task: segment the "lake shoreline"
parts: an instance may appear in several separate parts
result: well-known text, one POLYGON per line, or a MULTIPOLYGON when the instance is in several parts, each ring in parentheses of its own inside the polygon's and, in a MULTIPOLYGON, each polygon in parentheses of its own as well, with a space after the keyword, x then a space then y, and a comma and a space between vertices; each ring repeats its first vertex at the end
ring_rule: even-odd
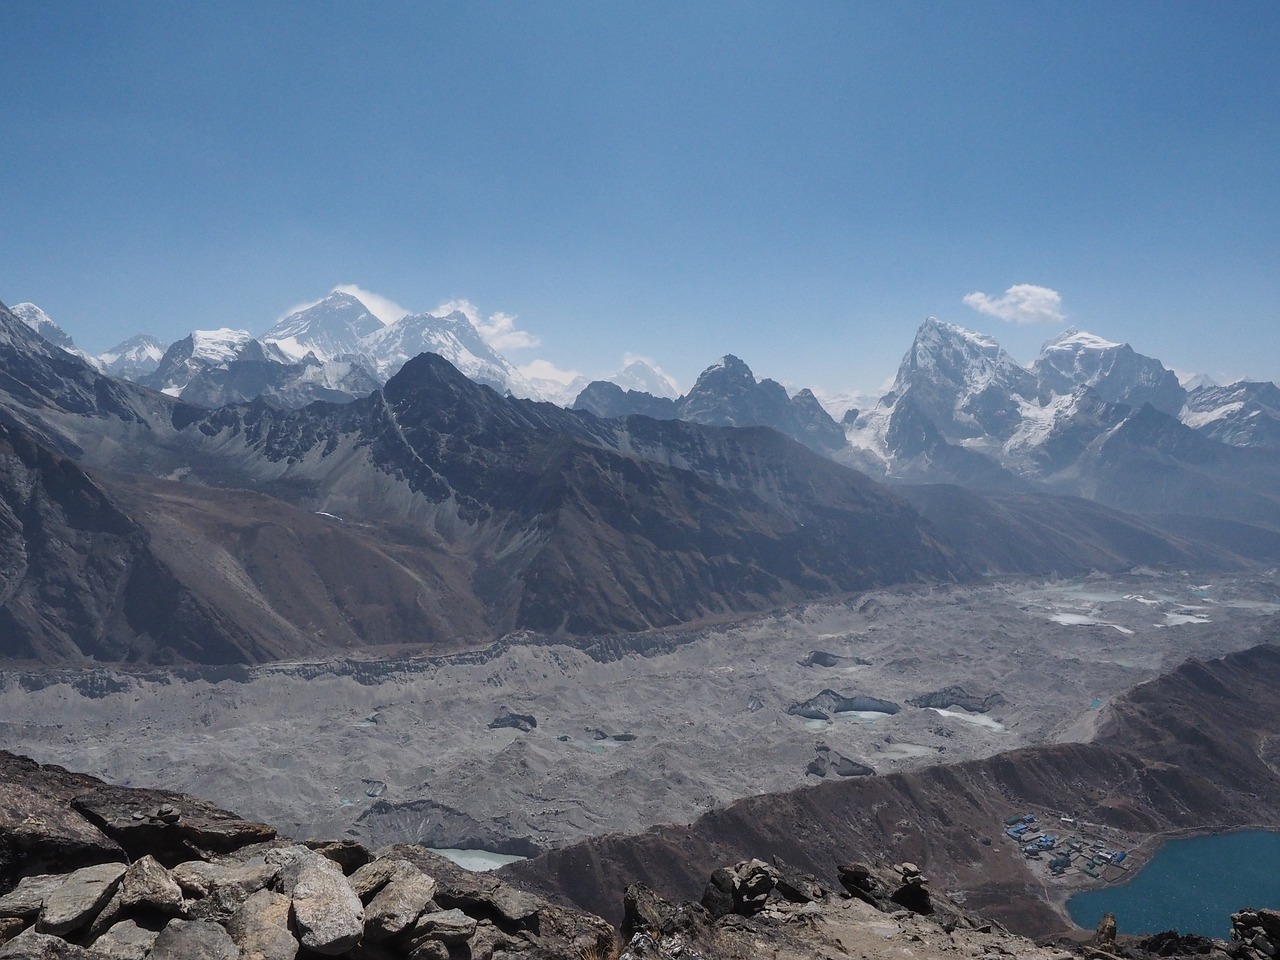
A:
MULTIPOLYGON (((1124 878, 1108 882, 1092 881, 1078 874, 1045 887, 1047 903, 1062 917, 1069 929, 1068 934, 1075 933, 1091 934, 1094 930, 1079 925, 1072 917, 1068 905, 1072 897, 1084 892, 1127 886, 1135 882, 1167 845, 1173 842, 1211 837, 1223 837, 1240 833, 1263 833, 1280 836, 1274 824, 1262 823, 1242 823, 1236 824, 1181 828, 1144 836, 1128 853, 1139 865, 1124 878)), ((1252 905, 1242 902, 1231 909, 1238 910, 1252 905)))

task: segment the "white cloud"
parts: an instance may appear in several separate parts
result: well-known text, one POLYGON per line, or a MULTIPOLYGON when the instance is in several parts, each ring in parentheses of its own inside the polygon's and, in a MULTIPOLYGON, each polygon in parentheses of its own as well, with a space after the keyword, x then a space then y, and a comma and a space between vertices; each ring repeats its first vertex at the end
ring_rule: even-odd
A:
POLYGON ((551 380, 567 386, 582 375, 576 370, 566 370, 558 368, 552 362, 542 359, 538 359, 517 368, 522 375, 531 380, 551 380))
POLYGON ((276 318, 277 322, 293 315, 296 313, 306 310, 322 302, 318 299, 313 301, 301 302, 290 307, 285 310, 276 318))
POLYGON ((387 326, 408 315, 409 311, 388 298, 353 284, 341 284, 333 288, 333 292, 340 292, 348 294, 360 300, 371 313, 387 326))
POLYGON ((982 292, 973 292, 963 298, 964 304, 979 312, 1009 322, 1021 325, 1040 324, 1062 324, 1065 320, 1060 293, 1052 289, 1031 284, 1016 284, 1007 289, 1002 296, 992 297, 982 292))
POLYGON ((433 313, 443 316, 453 312, 459 312, 465 315, 488 345, 497 351, 537 348, 542 343, 536 335, 516 327, 517 316, 500 312, 490 315, 486 321, 472 302, 464 299, 458 299, 441 304, 433 313))

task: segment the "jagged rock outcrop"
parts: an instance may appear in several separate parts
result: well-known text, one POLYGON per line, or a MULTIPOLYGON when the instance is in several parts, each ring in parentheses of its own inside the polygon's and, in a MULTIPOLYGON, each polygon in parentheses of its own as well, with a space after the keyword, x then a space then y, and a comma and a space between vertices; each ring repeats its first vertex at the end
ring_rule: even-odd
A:
MULTIPOLYGON (((223 852, 213 853, 187 842, 180 862, 163 865, 175 855, 174 837, 207 836, 211 807, 200 801, 168 793, 177 818, 165 817, 158 828, 129 834, 122 848, 103 837, 97 847, 77 850, 79 858, 99 859, 81 867, 65 857, 65 821, 76 814, 76 791, 96 792, 100 812, 108 795, 119 809, 148 810, 157 792, 113 787, 90 778, 0 755, 0 810, 26 827, 25 854, 7 861, 9 869, 0 885, 0 957, 167 958, 171 960, 280 960, 302 955, 352 958, 490 957, 504 950, 532 960, 557 960, 611 945, 614 932, 598 917, 558 907, 490 875, 472 874, 420 847, 393 847, 374 857, 348 841, 302 845, 272 838, 275 831, 222 814, 223 852)), ((12 851, 16 831, 12 823, 0 821, 0 846, 12 851)))
POLYGON ((875 774, 875 770, 871 767, 848 758, 824 744, 817 744, 815 748, 815 758, 809 762, 806 769, 808 774, 822 778, 832 774, 841 777, 867 776, 875 774))
POLYGON ((1240 960, 1273 960, 1280 952, 1280 911, 1265 909, 1249 909, 1233 914, 1231 920, 1232 955, 1240 960))
POLYGON ((524 732, 529 732, 537 727, 537 719, 529 714, 518 714, 513 712, 508 708, 504 708, 502 713, 488 724, 488 729, 512 728, 524 732))
POLYGON ((1005 705, 1006 701, 1003 695, 997 691, 982 697, 968 693, 964 688, 957 686, 950 686, 943 689, 923 694, 906 700, 907 705, 919 708, 930 708, 945 709, 957 705, 968 712, 985 713, 997 706, 1005 705))
POLYGON ((793 704, 785 711, 790 715, 800 716, 809 719, 829 720, 833 714, 844 712, 874 712, 892 715, 900 712, 901 708, 897 703, 864 695, 846 696, 829 689, 824 689, 818 694, 804 701, 793 704))
POLYGON ((636 415, 662 420, 677 419, 677 401, 671 398, 654 396, 642 391, 627 389, 608 381, 592 381, 578 394, 571 409, 587 412, 602 418, 622 417, 636 415))
POLYGON ((572 409, 590 412, 599 417, 645 416, 660 420, 676 419, 713 426, 763 426, 770 427, 822 454, 831 455, 845 447, 842 427, 824 410, 810 389, 802 389, 792 398, 778 382, 768 379, 757 381, 749 367, 737 357, 727 355, 703 372, 688 393, 674 400, 620 387, 607 381, 593 381, 577 396, 572 409))

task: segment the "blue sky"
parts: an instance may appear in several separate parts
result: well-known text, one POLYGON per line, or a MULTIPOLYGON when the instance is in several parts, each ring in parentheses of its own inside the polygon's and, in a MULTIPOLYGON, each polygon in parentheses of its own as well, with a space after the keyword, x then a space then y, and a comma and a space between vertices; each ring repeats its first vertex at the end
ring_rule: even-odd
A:
POLYGON ((732 351, 761 375, 829 390, 877 387, 896 367, 921 319, 930 314, 994 335, 1022 361, 1069 322, 1133 346, 1179 369, 1277 379, 1280 269, 1280 6, 1270 2, 782 3, 242 3, 15 2, 0 4, 6 59, 0 102, 0 300, 38 302, 85 347, 97 351, 140 329, 174 340, 192 329, 231 325, 260 333, 291 306, 353 283, 415 311, 466 298, 484 314, 510 314, 538 345, 508 353, 518 364, 540 359, 594 376, 614 371, 626 353, 650 357, 687 387, 705 365, 732 351), (1013 285, 1041 286, 1061 296, 1045 323, 1016 323, 965 305, 975 291, 995 302, 1013 285))

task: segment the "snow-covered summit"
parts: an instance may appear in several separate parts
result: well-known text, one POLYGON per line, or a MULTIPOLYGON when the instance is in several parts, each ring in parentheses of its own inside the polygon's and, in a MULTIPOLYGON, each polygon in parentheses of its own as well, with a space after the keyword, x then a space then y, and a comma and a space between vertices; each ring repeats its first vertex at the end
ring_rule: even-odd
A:
POLYGON ((459 310, 442 316, 425 313, 410 315, 363 338, 360 342, 358 354, 381 381, 389 379, 410 359, 424 352, 435 353, 445 358, 469 378, 518 397, 540 399, 540 393, 513 365, 489 346, 466 315, 459 310))
POLYGON ((70 352, 76 351, 76 347, 72 338, 42 309, 32 302, 22 302, 11 307, 11 312, 25 323, 32 329, 51 343, 70 352))
POLYGON ((1032 400, 1037 393, 1035 377, 1005 352, 994 338, 930 317, 919 328, 911 346, 900 365, 891 393, 884 400, 890 404, 910 390, 917 406, 948 438, 1007 437, 1017 424, 1021 404, 1032 400))
POLYGON ((168 347, 156 338, 147 334, 137 334, 97 356, 98 365, 103 372, 109 375, 134 380, 155 370, 168 347))
POLYGON ((647 393, 656 397, 675 399, 680 395, 678 388, 672 378, 643 360, 633 360, 616 373, 607 379, 625 390, 632 390, 647 393))
POLYGON ((195 330, 189 335, 192 342, 189 358, 213 364, 225 364, 240 355, 253 337, 247 330, 223 327, 211 330, 195 330))
POLYGON ((319 302, 294 312, 278 321, 261 338, 263 342, 273 344, 290 360, 301 361, 309 352, 322 362, 358 353, 363 338, 384 329, 384 324, 356 297, 348 293, 335 290, 319 302))
POLYGON ((1092 387, 1104 400, 1136 407, 1149 402, 1158 409, 1176 416, 1185 401, 1185 391, 1172 371, 1167 370, 1158 360, 1138 354, 1128 343, 1118 343, 1072 328, 1045 344, 1031 368, 1038 381, 1041 395, 1045 397, 1070 394, 1082 386, 1092 387))

